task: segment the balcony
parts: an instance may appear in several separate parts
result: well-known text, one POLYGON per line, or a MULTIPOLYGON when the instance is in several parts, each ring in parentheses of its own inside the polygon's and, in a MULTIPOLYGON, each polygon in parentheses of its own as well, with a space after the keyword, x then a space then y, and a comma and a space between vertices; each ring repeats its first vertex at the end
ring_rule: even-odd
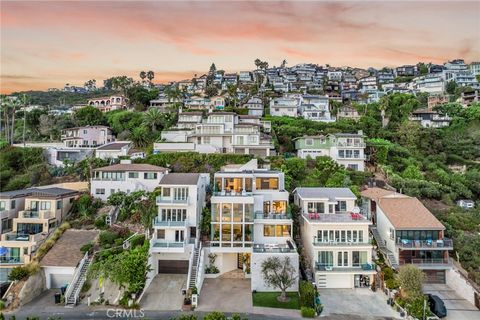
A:
POLYGON ((164 221, 159 219, 159 217, 156 217, 153 221, 153 226, 156 227, 185 227, 186 225, 187 220, 181 221, 170 221, 172 220, 164 221))
POLYGON ((360 223, 371 224, 371 221, 361 214, 355 213, 337 213, 333 214, 315 213, 304 213, 303 216, 305 218, 311 223, 360 223))
POLYGON ((292 241, 288 241, 284 244, 254 244, 253 248, 253 252, 256 253, 297 253, 297 250, 295 246, 292 241))
POLYGON ((172 241, 168 241, 156 239, 152 239, 150 242, 150 250, 153 252, 175 252, 182 253, 185 251, 185 247, 186 245, 185 241, 180 242, 172 241))
POLYGON ((11 257, 8 256, 4 257, 0 257, 0 264, 4 265, 7 264, 23 264, 24 260, 22 255, 22 257, 11 257))
POLYGON ((315 270, 318 271, 328 272, 339 273, 351 272, 354 273, 364 273, 366 272, 371 273, 375 273, 376 271, 376 265, 373 263, 367 263, 357 266, 359 267, 350 266, 346 267, 328 266, 317 262, 316 264, 315 262, 315 270))
POLYGON ((337 142, 337 147, 343 147, 360 148, 365 148, 366 146, 366 144, 364 143, 351 143, 341 142, 337 142))
POLYGON ((404 250, 430 250, 434 249, 443 250, 453 250, 453 239, 444 238, 441 240, 415 240, 397 239, 396 246, 404 250))
POLYGON ((30 241, 32 235, 20 233, 8 233, 4 235, 4 240, 7 241, 23 241, 27 242, 30 241))
POLYGON ((184 198, 177 198, 171 197, 157 196, 156 199, 156 203, 157 205, 162 204, 188 204, 188 197, 184 198))
POLYGON ((291 214, 292 213, 271 213, 255 212, 255 220, 265 219, 272 220, 283 220, 292 219, 291 214))
POLYGON ((449 268, 451 266, 451 262, 448 260, 450 259, 442 258, 419 259, 413 258, 411 259, 401 259, 399 262, 400 265, 408 264, 412 264, 422 269, 424 268, 441 269, 449 268))
POLYGON ((40 211, 27 210, 25 211, 23 211, 21 215, 24 218, 38 218, 40 217, 39 212, 40 211))
POLYGON ((235 196, 252 196, 253 194, 254 193, 250 191, 250 192, 242 190, 243 191, 227 190, 223 190, 221 191, 217 191, 213 192, 213 196, 224 196, 228 197, 235 196))
POLYGON ((351 240, 347 240, 341 241, 342 240, 322 241, 318 241, 316 236, 315 238, 314 236, 313 244, 314 246, 323 247, 345 246, 371 246, 373 245, 369 242, 365 241, 361 241, 359 242, 351 240))

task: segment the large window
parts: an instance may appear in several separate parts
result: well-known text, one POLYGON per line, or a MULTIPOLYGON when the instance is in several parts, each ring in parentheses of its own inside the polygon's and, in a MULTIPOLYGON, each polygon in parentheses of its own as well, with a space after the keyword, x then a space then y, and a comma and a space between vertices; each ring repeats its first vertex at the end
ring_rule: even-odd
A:
POLYGON ((248 192, 252 192, 252 178, 245 178, 245 191, 248 192))
POLYGON ((436 230, 398 230, 397 232, 396 230, 396 235, 397 239, 408 240, 438 240, 440 231, 436 230))
POLYGON ((230 191, 234 191, 240 194, 243 189, 243 179, 241 178, 225 178, 224 181, 225 187, 224 185, 225 190, 230 191))
POLYGON ((137 178, 139 177, 139 173, 137 172, 129 172, 129 178, 134 179, 132 178, 137 178))
POLYGON ((243 204, 241 203, 234 203, 233 206, 233 221, 236 222, 242 222, 243 220, 243 204))
POLYGON ((232 205, 229 203, 223 203, 222 206, 222 221, 225 222, 231 222, 232 218, 231 217, 231 209, 232 205))
POLYGON ((174 193, 174 200, 186 200, 188 197, 188 188, 175 188, 173 189, 174 193))
POLYGON ((264 236, 267 237, 289 237, 291 234, 291 226, 289 225, 264 225, 264 236))
POLYGON ((249 222, 253 221, 254 205, 252 204, 244 204, 245 208, 245 221, 249 222))
POLYGON ((352 266, 357 267, 362 265, 368 262, 367 256, 368 252, 366 251, 352 251, 352 266))
POLYGON ((0 211, 4 211, 6 208, 6 202, 4 201, 0 201, 0 211))
POLYGON ((161 212, 161 217, 162 221, 185 221, 187 217, 187 213, 186 209, 162 209, 161 212))
POLYGON ((343 251, 339 251, 338 253, 337 251, 337 264, 338 266, 342 266, 344 267, 348 266, 348 253, 347 251, 341 252, 343 251))
POLYGON ((311 213, 325 213, 325 204, 322 202, 308 202, 307 204, 308 212, 311 213))
POLYGON ((155 172, 145 172, 144 175, 144 179, 148 180, 152 180, 157 179, 157 173, 155 172))
POLYGON ((333 266, 333 252, 331 251, 319 251, 318 256, 318 265, 322 267, 329 267, 333 266))
POLYGON ((41 201, 40 204, 40 210, 50 210, 51 208, 51 202, 49 201, 41 201))
POLYGON ((256 178, 256 189, 259 190, 278 190, 279 186, 278 185, 278 178, 274 177, 270 177, 272 178, 256 178))
POLYGON ((273 201, 273 213, 281 214, 285 214, 287 209, 287 202, 285 201, 273 201))
POLYGON ((338 212, 343 212, 347 211, 347 208, 346 201, 338 201, 336 205, 335 203, 335 211, 338 212))

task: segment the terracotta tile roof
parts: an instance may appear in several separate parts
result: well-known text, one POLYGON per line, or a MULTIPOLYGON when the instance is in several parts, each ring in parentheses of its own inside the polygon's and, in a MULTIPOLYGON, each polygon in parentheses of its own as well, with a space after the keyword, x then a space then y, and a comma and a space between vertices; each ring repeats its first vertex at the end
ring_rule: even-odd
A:
POLYGON ((94 169, 94 171, 131 171, 148 172, 146 171, 155 172, 165 172, 168 170, 165 168, 148 164, 116 164, 114 165, 108 166, 94 169))
POLYGON ((40 262, 40 266, 51 266, 72 267, 76 267, 83 257, 84 255, 80 250, 81 247, 91 241, 93 241, 99 232, 92 230, 78 230, 70 229, 65 231, 63 235, 59 238, 55 244, 47 254, 43 258, 40 262))
POLYGON ((377 204, 381 210, 396 229, 423 229, 444 230, 445 228, 441 222, 416 198, 411 197, 393 198, 380 198, 377 204))

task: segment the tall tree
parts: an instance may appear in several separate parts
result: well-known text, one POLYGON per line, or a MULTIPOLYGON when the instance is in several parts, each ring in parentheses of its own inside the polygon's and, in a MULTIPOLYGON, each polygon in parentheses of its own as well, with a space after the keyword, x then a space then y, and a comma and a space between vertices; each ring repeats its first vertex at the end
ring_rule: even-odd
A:
POLYGON ((152 81, 155 77, 154 71, 148 71, 146 75, 146 76, 149 81, 151 85, 152 83, 152 81))
POLYGON ((157 126, 161 125, 163 121, 162 113, 156 108, 151 108, 143 114, 143 124, 148 127, 150 127, 152 131, 156 131, 157 130, 157 126))
POLYGON ((284 302, 288 301, 288 297, 286 295, 286 290, 295 284, 295 281, 297 281, 296 269, 291 265, 290 258, 286 257, 282 259, 276 256, 265 259, 261 265, 261 270, 265 284, 270 287, 277 288, 281 290, 281 295, 277 299, 280 301, 284 302))
POLYGON ((145 71, 141 71, 139 75, 142 81, 143 84, 145 81, 146 76, 147 78, 147 73, 145 71))

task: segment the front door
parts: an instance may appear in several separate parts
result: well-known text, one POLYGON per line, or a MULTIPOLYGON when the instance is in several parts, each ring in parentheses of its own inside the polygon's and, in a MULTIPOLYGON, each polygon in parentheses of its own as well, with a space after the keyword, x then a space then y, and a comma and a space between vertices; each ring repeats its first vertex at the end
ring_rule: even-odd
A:
POLYGON ((184 240, 184 230, 176 230, 175 233, 175 242, 183 242, 184 240))
POLYGON ((190 227, 190 238, 196 238, 196 227, 190 227))

